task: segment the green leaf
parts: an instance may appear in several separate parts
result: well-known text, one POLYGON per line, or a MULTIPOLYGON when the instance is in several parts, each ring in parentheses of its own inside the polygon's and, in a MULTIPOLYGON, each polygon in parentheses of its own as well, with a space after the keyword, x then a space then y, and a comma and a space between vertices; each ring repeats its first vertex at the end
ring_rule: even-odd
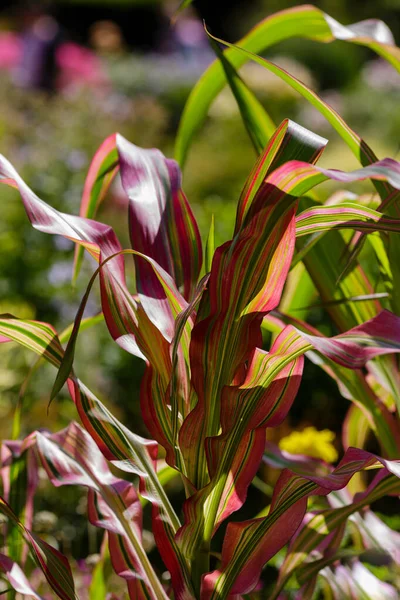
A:
MULTIPOLYGON (((393 39, 386 25, 380 21, 368 21, 349 26, 343 26, 314 6, 304 5, 278 12, 267 18, 255 27, 236 44, 249 52, 238 53, 232 48, 225 52, 227 60, 236 69, 252 58, 250 54, 262 53, 274 44, 293 37, 301 37, 325 43, 338 39, 366 46, 377 52, 400 71, 400 51, 393 43, 393 39)), ((203 122, 211 104, 226 83, 224 71, 220 62, 216 61, 205 72, 191 92, 183 113, 176 140, 175 157, 183 168, 192 137, 203 122)), ((330 119, 334 122, 333 114, 329 117, 329 110, 320 105, 330 119)), ((357 151, 357 139, 355 138, 351 143, 357 151)), ((351 142, 352 137, 350 130, 346 134, 351 142)))
POLYGON ((205 270, 208 274, 211 270, 212 265, 212 261, 214 254, 215 250, 214 227, 214 215, 212 215, 211 220, 210 226, 207 238, 205 249, 205 270))
POLYGON ((266 145, 266 141, 272 136, 276 128, 273 122, 262 105, 251 91, 246 85, 228 59, 222 51, 217 43, 211 40, 213 49, 222 65, 229 85, 234 95, 240 111, 242 119, 257 154, 260 154, 266 145))

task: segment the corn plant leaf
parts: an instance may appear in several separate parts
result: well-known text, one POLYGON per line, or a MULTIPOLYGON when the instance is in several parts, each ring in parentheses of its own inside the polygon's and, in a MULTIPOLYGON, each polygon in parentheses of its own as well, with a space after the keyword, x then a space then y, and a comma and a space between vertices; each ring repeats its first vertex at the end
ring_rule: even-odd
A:
POLYGON ((0 512, 4 515, 17 526, 23 538, 30 548, 33 558, 44 574, 49 584, 60 599, 64 600, 78 600, 75 590, 74 583, 69 563, 66 557, 57 550, 42 540, 37 536, 24 527, 6 501, 0 496, 0 512))
MULTIPOLYGON (((50 480, 56 487, 64 485, 81 485, 89 488, 88 515, 90 521, 93 525, 104 528, 121 538, 119 542, 126 551, 122 554, 125 560, 123 568, 118 569, 120 573, 124 573, 124 579, 140 580, 134 586, 139 589, 140 597, 163 598, 167 597, 141 543, 142 508, 134 486, 127 481, 120 479, 112 474, 103 455, 94 441, 87 432, 73 422, 66 429, 54 434, 35 433, 37 455, 50 480)), ((113 552, 110 547, 111 560, 113 552)), ((137 597, 131 594, 131 598, 137 597)))
MULTIPOLYGON (((90 218, 94 218, 101 203, 104 199, 110 186, 118 171, 118 156, 116 148, 116 134, 112 134, 101 144, 92 160, 85 182, 80 209, 80 216, 90 218)), ((73 275, 73 281, 76 281, 80 270, 83 256, 83 248, 79 246, 75 246, 75 251, 73 275)))
MULTIPOLYGON (((386 454, 390 457, 394 458, 398 455, 400 447, 400 437, 395 416, 375 393, 368 383, 367 379, 362 372, 356 369, 351 370, 343 367, 321 354, 317 355, 313 352, 308 352, 307 355, 310 360, 320 367, 337 382, 339 390, 343 397, 356 403, 364 412, 368 420, 369 425, 386 454)), ((319 336, 320 332, 303 321, 274 311, 274 316, 269 315, 264 321, 263 325, 269 322, 268 327, 272 327, 274 333, 278 333, 284 329, 285 324, 291 324, 302 331, 313 336, 319 336)), ((375 358, 373 362, 388 358, 395 358, 387 355, 375 358)), ((367 368, 371 369, 372 361, 367 362, 367 368)))
POLYGON ((287 470, 283 471, 275 487, 269 515, 264 518, 238 523, 230 523, 227 528, 223 547, 221 568, 205 576, 203 580, 202 597, 206 600, 213 598, 224 599, 230 594, 242 594, 252 590, 257 583, 263 565, 281 548, 287 543, 299 526, 306 511, 307 497, 311 495, 326 495, 332 491, 345 487, 353 474, 363 469, 383 466, 386 474, 393 474, 400 478, 400 462, 388 461, 364 451, 352 448, 347 451, 337 467, 327 476, 302 476, 296 475, 287 470))
POLYGON ((237 234, 242 225, 256 195, 266 177, 279 167, 292 160, 304 161, 308 163, 316 163, 326 147, 327 140, 311 132, 289 119, 285 119, 275 131, 269 141, 265 140, 265 148, 262 154, 256 162, 246 181, 240 196, 237 209, 235 228, 235 234, 237 234))
MULTIPOLYGON (((85 247, 99 263, 115 255, 114 259, 109 261, 101 271, 100 278, 102 297, 102 307, 106 322, 112 336, 124 349, 143 358, 143 352, 139 349, 135 335, 144 345, 147 338, 140 330, 146 331, 146 325, 143 321, 147 316, 138 307, 136 302, 127 289, 125 277, 124 260, 121 254, 122 248, 112 228, 106 225, 80 217, 65 214, 57 211, 38 198, 20 177, 13 167, 5 158, 0 157, 0 182, 19 189, 28 217, 35 228, 46 233, 61 235, 85 247), (142 327, 138 325, 139 321, 142 327)), ((157 326, 153 326, 154 339, 160 338, 160 330, 167 336, 172 336, 173 330, 173 323, 164 298, 159 298, 159 306, 157 326)), ((154 305, 158 298, 149 298, 149 310, 155 319, 154 305)))
POLYGON ((14 590, 19 593, 25 595, 35 598, 35 600, 44 600, 42 596, 37 593, 30 584, 28 579, 19 565, 7 556, 0 553, 0 572, 2 572, 14 590))
POLYGON ((308 571, 311 578, 313 569, 312 562, 305 563, 314 549, 332 549, 332 539, 339 530, 339 537, 334 541, 337 546, 342 538, 344 530, 343 525, 348 519, 376 500, 386 495, 399 493, 400 483, 397 477, 391 476, 385 476, 385 472, 381 470, 365 492, 356 496, 353 501, 346 505, 321 511, 307 519, 303 527, 299 529, 289 546, 287 555, 280 569, 279 578, 272 597, 277 596, 288 580, 292 573, 304 565, 304 575, 308 571))
MULTIPOLYGON (((253 54, 261 53, 274 44, 292 37, 302 37, 325 43, 338 39, 367 46, 389 61, 396 69, 400 70, 400 51, 394 44, 393 37, 385 24, 381 21, 371 20, 348 26, 343 26, 314 6, 304 5, 278 12, 267 18, 255 27, 243 38, 237 42, 239 46, 253 54)), ((200 79, 192 91, 186 104, 176 140, 175 157, 183 168, 192 137, 204 121, 211 103, 222 89, 226 83, 225 73, 220 62, 216 60, 208 69, 200 79)), ((236 70, 249 59, 250 55, 229 49, 225 52, 227 60, 236 70)))
MULTIPOLYGON (((83 424, 107 460, 111 461, 121 470, 138 475, 140 480, 139 493, 152 503, 153 511, 153 531, 163 559, 170 572, 176 595, 180 598, 190 593, 191 584, 186 562, 174 539, 180 523, 158 479, 155 467, 158 449, 156 442, 142 438, 132 433, 121 423, 114 416, 86 386, 74 377, 68 380, 68 388, 83 424)), ((10 339, 19 343, 39 354, 59 369, 64 352, 59 342, 54 328, 44 323, 19 320, 11 316, 3 316, 0 320, 0 332, 5 340, 10 339), (47 351, 50 346, 53 352, 47 351)))
MULTIPOLYGON (((164 314, 169 316, 165 319, 161 318, 155 309, 160 306, 158 302, 156 308, 147 302, 147 297, 143 298, 143 302, 146 306, 147 310, 146 312, 151 320, 160 325, 162 320, 165 326, 164 331, 170 330, 169 335, 173 336, 173 329, 175 321, 178 314, 187 307, 187 303, 181 296, 169 274, 162 269, 153 259, 134 250, 124 250, 116 255, 112 255, 103 261, 92 276, 80 304, 68 342, 64 357, 52 390, 51 399, 53 399, 68 378, 72 368, 76 341, 82 320, 85 308, 93 285, 97 277, 106 264, 118 256, 118 254, 130 254, 135 256, 137 260, 142 262, 148 265, 152 273, 153 277, 152 289, 154 289, 156 280, 164 297, 162 300, 165 306, 164 314)), ((122 288, 120 292, 122 297, 128 302, 131 298, 130 294, 122 288)))
POLYGON ((322 570, 320 574, 323 578, 325 583, 325 590, 329 592, 334 600, 373 600, 378 597, 384 600, 396 600, 398 597, 398 590, 393 586, 383 581, 375 575, 363 564, 358 560, 348 565, 338 565, 334 569, 328 568, 322 570))
MULTIPOLYGON (((373 231, 385 231, 400 232, 400 219, 391 218, 375 210, 352 203, 346 202, 334 207, 330 206, 320 206, 306 210, 297 215, 296 220, 296 237, 314 234, 340 228, 348 228, 366 232, 373 231)), ((317 237, 312 239, 312 244, 316 243, 321 238, 317 237)), ((302 252, 302 256, 306 255, 303 247, 302 252)))
MULTIPOLYGON (((118 134, 116 140, 120 164, 122 185, 129 199, 129 218, 130 236, 132 248, 154 259, 172 277, 186 299, 189 300, 196 286, 201 267, 202 251, 200 235, 194 216, 181 188, 181 175, 179 167, 175 161, 168 159, 158 150, 145 150, 133 145, 118 134)), ((143 261, 136 261, 136 280, 138 291, 151 296, 146 290, 154 278, 154 274, 143 261)))
POLYGON ((221 432, 213 439, 207 440, 209 470, 212 481, 187 500, 184 507, 185 523, 177 536, 185 554, 193 557, 205 539, 209 541, 222 519, 242 505, 245 497, 250 475, 254 476, 262 458, 265 441, 262 432, 266 427, 279 424, 286 416, 296 393, 302 370, 301 355, 313 348, 346 368, 358 369, 373 357, 383 353, 400 352, 400 319, 391 313, 383 311, 378 317, 344 334, 330 338, 305 334, 288 325, 277 338, 270 352, 256 349, 249 363, 245 379, 237 385, 228 387, 224 390, 221 419, 221 432), (239 482, 237 491, 233 484, 239 482))
MULTIPOLYGON (((345 123, 338 113, 329 105, 324 102, 319 96, 299 80, 273 63, 255 54, 251 53, 240 47, 211 36, 214 40, 224 44, 236 51, 243 53, 257 63, 261 65, 278 76, 299 93, 322 114, 342 138, 363 166, 377 162, 377 158, 373 151, 363 139, 345 123)), ((376 180, 375 186, 384 201, 391 193, 391 187, 386 183, 381 183, 376 180)))
POLYGON ((85 428, 90 434, 106 458, 121 470, 138 475, 140 479, 140 485, 139 490, 142 496, 151 502, 153 514, 153 531, 158 548, 165 563, 171 574, 172 581, 177 598, 183 597, 190 592, 191 586, 187 563, 175 541, 174 537, 180 525, 179 521, 157 477, 154 466, 157 453, 157 445, 153 441, 142 438, 132 433, 109 412, 106 408, 82 382, 69 380, 68 384, 70 392, 85 428))
MULTIPOLYGON (((170 414, 166 401, 171 373, 171 361, 169 353, 169 344, 174 334, 175 319, 173 313, 178 303, 181 309, 186 306, 186 302, 176 289, 174 279, 149 257, 141 258, 153 264, 174 296, 174 307, 166 300, 165 295, 161 297, 159 284, 146 290, 154 296, 141 295, 139 300, 131 295, 126 285, 124 265, 121 246, 114 232, 109 226, 82 218, 60 213, 39 199, 29 188, 6 159, 2 158, 0 162, 0 182, 19 188, 27 214, 35 228, 45 232, 62 235, 86 247, 100 264, 107 261, 100 271, 100 284, 103 314, 111 335, 122 348, 146 360, 148 365, 141 389, 146 423, 152 436, 162 443, 169 453, 169 460, 173 465, 174 444, 171 438, 170 414)), ((58 387, 66 375, 64 371, 57 382, 58 387)), ((71 349, 75 338, 71 335, 70 344, 71 349)))
POLYGON ((235 98, 238 105, 243 123, 246 128, 255 150, 258 156, 262 152, 266 144, 266 140, 272 136, 276 128, 272 120, 262 105, 254 94, 246 85, 240 76, 220 48, 218 44, 211 40, 212 47, 224 70, 227 81, 235 98))

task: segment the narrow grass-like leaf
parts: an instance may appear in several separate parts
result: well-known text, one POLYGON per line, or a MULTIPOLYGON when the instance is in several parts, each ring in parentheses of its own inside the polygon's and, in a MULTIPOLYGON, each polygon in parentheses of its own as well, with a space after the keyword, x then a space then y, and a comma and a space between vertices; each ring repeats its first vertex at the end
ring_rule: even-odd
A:
MULTIPOLYGON (((342 25, 316 7, 309 5, 304 5, 278 12, 267 18, 255 27, 243 38, 236 43, 250 53, 262 53, 271 46, 281 41, 294 37, 302 37, 325 43, 338 39, 366 46, 377 52, 400 71, 400 50, 395 46, 392 35, 385 24, 380 21, 370 20, 348 26, 342 25)), ((192 137, 204 121, 211 103, 226 84, 225 74, 220 62, 216 61, 208 68, 192 91, 186 104, 176 140, 175 157, 183 168, 192 137)), ((229 49, 225 54, 231 65, 236 69, 249 60, 250 55, 229 49)))
MULTIPOLYGON (((373 151, 360 136, 347 125, 341 117, 331 106, 327 104, 314 92, 299 80, 273 63, 267 60, 247 51, 240 47, 211 36, 214 40, 224 44, 232 49, 243 53, 257 63, 263 66, 278 76, 299 93, 320 112, 338 133, 342 138, 359 161, 364 166, 377 162, 377 158, 373 151)), ((380 181, 376 181, 375 186, 379 192, 383 200, 390 196, 391 188, 387 183, 381 184, 380 181)))
POLYGON ((213 50, 220 61, 225 73, 226 78, 238 105, 243 122, 247 130, 257 155, 261 153, 266 144, 266 139, 272 136, 276 128, 273 122, 262 105, 257 98, 247 86, 220 48, 218 44, 211 40, 213 50))

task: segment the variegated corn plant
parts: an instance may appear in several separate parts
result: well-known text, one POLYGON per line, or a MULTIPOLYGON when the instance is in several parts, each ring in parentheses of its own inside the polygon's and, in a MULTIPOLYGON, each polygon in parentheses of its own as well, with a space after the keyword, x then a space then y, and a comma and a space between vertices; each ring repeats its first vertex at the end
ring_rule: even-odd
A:
POLYGON ((319 598, 397 598, 395 585, 380 580, 359 559, 370 549, 398 565, 400 534, 392 530, 367 507, 378 499, 400 493, 400 384, 396 352, 400 352, 400 306, 395 292, 398 281, 400 164, 392 159, 378 160, 369 146, 318 96, 290 74, 255 54, 273 43, 297 35, 323 42, 341 39, 372 48, 400 71, 400 53, 384 23, 369 21, 346 28, 310 5, 272 15, 225 53, 215 46, 220 61, 211 66, 190 95, 178 133, 177 160, 166 159, 158 150, 141 150, 119 135, 111 135, 96 152, 85 183, 80 216, 61 213, 38 198, 4 157, 0 161, 1 182, 18 190, 32 225, 40 231, 63 236, 77 243, 74 272, 77 276, 85 248, 98 263, 67 340, 47 323, 23 320, 8 314, 0 316, 1 342, 17 342, 45 358, 58 369, 52 399, 66 382, 80 421, 59 432, 35 431, 22 441, 4 441, 1 450, 3 492, 0 509, 7 519, 0 570, 7 585, 20 594, 41 598, 31 579, 27 548, 57 597, 67 600, 79 597, 68 558, 32 532, 33 502, 41 468, 54 486, 77 485, 86 487, 88 522, 104 531, 101 556, 89 588, 90 599, 106 598, 107 588, 103 568, 108 556, 114 570, 125 582, 130 599, 319 598), (197 224, 181 186, 181 169, 192 137, 216 94, 227 81, 231 86, 258 156, 239 199, 232 238, 214 251, 212 229, 203 252, 197 224), (79 365, 74 365, 75 344, 92 285, 99 280, 103 316, 113 340, 124 350, 146 361, 141 390, 141 414, 150 436, 144 440, 121 423, 79 378, 79 365), (337 466, 285 452, 266 442, 266 430, 282 424, 292 405, 302 377, 304 354, 321 366, 338 384, 350 407, 343 429, 344 454, 337 466), (361 162, 361 168, 350 173, 316 167, 327 141, 287 119, 277 128, 235 70, 249 58, 261 63, 305 97, 326 117, 361 162), (118 171, 129 202, 130 249, 123 249, 112 228, 92 219, 118 171), (248 520, 234 520, 263 461, 281 471, 268 509, 248 520), (297 296, 304 300, 316 288, 339 334, 329 337, 292 315, 297 296), (380 199, 377 210, 348 192, 322 204, 314 187, 329 179, 349 184, 370 178, 380 199), (151 504, 153 538, 170 579, 162 579, 160 570, 150 561, 142 541, 142 515, 145 504, 151 504), (186 496, 182 507, 173 506, 163 486, 166 474, 180 479, 186 496), (266 584, 261 571, 280 551, 279 578, 266 584), (127 289, 124 259, 133 255, 137 292, 127 289), (372 430, 380 447, 379 456, 364 450, 367 436, 372 430), (362 269, 359 259, 367 244, 377 265, 362 269), (376 271, 383 276, 385 294, 375 294, 376 271), (272 332, 272 346, 263 349, 262 329, 272 332), (340 230, 353 230, 350 244, 340 230), (168 467, 159 469, 159 457, 164 456, 168 467), (372 469, 369 480, 359 474, 372 469), (218 537, 214 533, 228 521, 218 537))

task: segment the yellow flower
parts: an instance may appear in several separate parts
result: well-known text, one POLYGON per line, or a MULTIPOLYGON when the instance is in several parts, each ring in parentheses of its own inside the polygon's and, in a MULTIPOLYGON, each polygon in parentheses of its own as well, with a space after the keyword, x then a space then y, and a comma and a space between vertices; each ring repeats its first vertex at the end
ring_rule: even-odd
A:
POLYGON ((312 427, 306 427, 302 432, 295 431, 280 440, 279 445, 280 449, 295 454, 302 454, 316 458, 320 458, 327 462, 331 463, 336 461, 338 457, 338 453, 332 443, 335 438, 335 433, 327 429, 319 431, 312 427))

